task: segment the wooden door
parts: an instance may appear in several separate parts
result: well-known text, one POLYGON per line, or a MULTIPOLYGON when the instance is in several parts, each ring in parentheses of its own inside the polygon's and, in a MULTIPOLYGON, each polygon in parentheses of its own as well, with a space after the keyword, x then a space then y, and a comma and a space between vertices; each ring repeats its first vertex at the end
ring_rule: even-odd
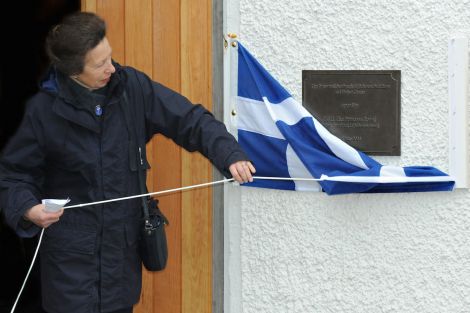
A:
MULTIPOLYGON (((211 0, 82 0, 82 11, 95 12, 107 21, 107 36, 113 48, 113 58, 119 63, 136 67, 157 81, 189 98, 193 103, 201 103, 210 110, 212 109, 211 19, 211 0)), ((144 270, 143 279, 143 288, 140 301, 134 308, 134 313, 177 313, 181 312, 204 313, 212 311, 212 192, 210 188, 205 188, 159 197, 162 209, 171 222, 167 230, 169 246, 169 264, 163 272, 151 273, 144 270)), ((155 191, 175 188, 209 181, 213 178, 211 165, 198 153, 189 153, 183 150, 167 139, 157 135, 147 146, 148 157, 152 167, 148 177, 148 190, 155 191)))

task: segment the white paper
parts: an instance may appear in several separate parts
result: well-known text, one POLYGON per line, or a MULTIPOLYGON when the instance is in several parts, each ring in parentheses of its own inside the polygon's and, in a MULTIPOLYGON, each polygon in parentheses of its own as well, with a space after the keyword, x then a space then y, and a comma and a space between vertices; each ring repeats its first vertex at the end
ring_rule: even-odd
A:
POLYGON ((41 204, 45 204, 45 207, 44 211, 49 212, 56 212, 58 211, 68 203, 70 202, 70 199, 43 199, 41 204))

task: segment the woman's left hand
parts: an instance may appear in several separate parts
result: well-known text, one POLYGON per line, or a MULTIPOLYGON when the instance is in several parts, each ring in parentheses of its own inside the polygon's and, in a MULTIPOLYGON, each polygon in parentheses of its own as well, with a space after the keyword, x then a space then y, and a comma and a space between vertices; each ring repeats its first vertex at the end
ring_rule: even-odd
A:
POLYGON ((241 184, 254 181, 252 176, 256 171, 255 167, 254 167, 250 161, 239 161, 230 165, 229 170, 235 180, 241 184))

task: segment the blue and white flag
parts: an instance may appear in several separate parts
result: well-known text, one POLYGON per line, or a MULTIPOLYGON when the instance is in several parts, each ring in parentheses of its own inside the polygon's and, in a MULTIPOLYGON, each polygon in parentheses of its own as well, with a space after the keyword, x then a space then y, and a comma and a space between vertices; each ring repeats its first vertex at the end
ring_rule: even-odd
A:
POLYGON ((256 176, 294 178, 302 178, 299 180, 270 180, 258 179, 247 185, 259 187, 290 190, 321 190, 331 195, 336 194, 374 192, 404 192, 449 191, 454 188, 454 179, 434 167, 424 166, 400 167, 396 166, 384 166, 365 154, 357 150, 333 135, 324 127, 279 84, 247 50, 239 42, 238 49, 238 140, 253 162, 257 170, 256 176), (314 178, 319 181, 301 180, 314 178))

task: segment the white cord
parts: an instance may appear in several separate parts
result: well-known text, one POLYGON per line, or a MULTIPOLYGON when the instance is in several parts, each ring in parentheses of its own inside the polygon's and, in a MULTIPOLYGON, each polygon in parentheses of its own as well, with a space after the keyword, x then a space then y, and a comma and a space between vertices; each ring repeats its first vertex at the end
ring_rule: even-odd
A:
POLYGON ((194 185, 183 187, 156 192, 153 192, 149 193, 130 196, 100 201, 87 203, 68 206, 65 206, 64 209, 67 209, 79 207, 89 206, 106 203, 119 201, 148 196, 155 195, 159 195, 173 192, 186 190, 218 184, 233 181, 234 179, 232 178, 230 179, 226 179, 213 182, 205 183, 194 185))
MULTIPOLYGON (((234 181, 234 179, 230 178, 212 182, 165 190, 164 191, 154 192, 112 199, 100 201, 67 206, 63 207, 66 209, 89 206, 106 203, 126 200, 136 198, 154 195, 158 195, 197 188, 202 187, 214 185, 222 183, 234 181)), ((253 176, 253 179, 268 180, 278 180, 301 181, 313 181, 336 180, 341 181, 340 177, 335 178, 322 175, 322 177, 318 179, 314 178, 297 178, 275 177, 271 177, 253 176)), ((22 286, 10 313, 14 313, 17 304, 24 288, 33 266, 37 256, 41 243, 44 232, 44 228, 43 228, 40 235, 37 247, 35 252, 30 266, 22 286)), ((433 181, 445 180, 444 177, 421 177, 415 178, 417 182, 426 179, 433 181)), ((402 180, 397 181, 381 181, 382 183, 389 182, 402 182, 402 180)))
POLYGON ((32 269, 39 250, 44 232, 44 227, 41 231, 37 247, 35 252, 30 266, 24 281, 18 295, 12 308, 10 312, 11 313, 13 313, 14 312, 20 297, 25 286, 28 278, 32 269))
MULTIPOLYGON (((235 179, 231 178, 232 179, 226 179, 213 182, 206 183, 189 186, 172 189, 156 192, 125 197, 107 200, 94 202, 75 205, 64 207, 65 209, 88 206, 105 203, 119 201, 151 195, 159 195, 173 192, 186 190, 218 184, 232 181, 235 179)), ((36 259, 42 240, 43 235, 45 230, 44 227, 41 231, 39 239, 32 261, 21 288, 13 306, 10 313, 14 313, 16 307, 30 274, 36 259)))

